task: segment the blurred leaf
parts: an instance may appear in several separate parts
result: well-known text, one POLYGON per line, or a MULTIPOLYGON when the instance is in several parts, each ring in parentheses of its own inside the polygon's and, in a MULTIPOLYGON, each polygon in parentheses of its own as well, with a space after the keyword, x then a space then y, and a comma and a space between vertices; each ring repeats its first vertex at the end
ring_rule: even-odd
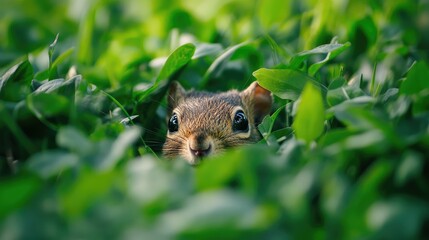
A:
POLYGON ((58 65, 69 59, 69 57, 74 53, 74 49, 73 47, 65 51, 57 57, 53 63, 52 64, 52 68, 54 68, 58 67, 58 65))
POLYGON ((71 151, 77 153, 81 156, 85 156, 86 154, 90 153, 93 147, 94 147, 92 143, 87 138, 84 134, 77 129, 71 126, 67 126, 60 128, 57 134, 56 139, 58 145, 71 151))
POLYGON ((129 162, 126 167, 128 190, 130 194, 140 205, 144 207, 146 212, 153 212, 165 208, 170 204, 188 197, 191 192, 194 188, 194 175, 195 171, 184 161, 166 162, 166 165, 160 164, 160 161, 149 155, 147 155, 129 162), (149 191, 146 189, 152 189, 149 191), (180 191, 175 190, 180 189, 180 191))
POLYGON ((32 112, 39 118, 45 118, 49 117, 54 116, 61 113, 68 113, 69 108, 70 104, 69 100, 65 97, 60 95, 52 94, 42 93, 37 95, 33 94, 29 95, 26 100, 27 105, 32 112))
POLYGON ((329 90, 333 90, 338 88, 343 87, 346 85, 347 85, 346 79, 342 78, 344 77, 340 77, 335 79, 329 84, 328 89, 329 90))
POLYGON ((215 44, 201 43, 196 46, 196 49, 192 59, 195 59, 203 57, 212 55, 216 55, 220 53, 223 49, 222 45, 220 44, 215 44))
POLYGON ((313 55, 318 54, 328 54, 325 59, 320 62, 314 64, 310 67, 309 71, 309 75, 312 76, 318 71, 320 67, 324 65, 329 60, 334 58, 348 48, 351 44, 348 42, 344 44, 341 44, 335 43, 322 45, 310 50, 301 52, 292 57, 289 63, 289 67, 292 69, 299 69, 300 65, 306 60, 313 55))
POLYGON ((366 16, 361 19, 354 20, 349 28, 349 35, 350 35, 349 39, 353 42, 359 43, 354 46, 357 50, 354 51, 365 52, 369 48, 375 44, 378 36, 378 30, 373 18, 370 16, 366 16))
POLYGON ((247 198, 236 193, 228 191, 215 191, 211 192, 201 193, 188 199, 184 207, 180 209, 173 211, 167 213, 161 217, 158 227, 162 227, 163 230, 171 236, 176 236, 200 238, 213 238, 213 233, 221 231, 223 238, 235 238, 241 236, 242 231, 254 227, 258 221, 254 204, 247 198))
POLYGON ((259 18, 258 18, 262 23, 263 26, 268 30, 277 24, 280 24, 284 22, 288 17, 291 11, 291 1, 287 0, 283 1, 271 0, 268 0, 259 2, 258 10, 259 18))
POLYGON ((190 43, 183 45, 179 47, 172 53, 170 55, 167 59, 156 80, 154 84, 148 89, 143 92, 139 98, 139 102, 143 101, 158 88, 162 81, 165 81, 191 61, 196 49, 194 45, 190 43))
POLYGON ((35 172, 41 177, 46 179, 56 175, 61 175, 62 171, 66 170, 71 167, 76 166, 79 160, 77 156, 63 151, 57 150, 53 150, 51 151, 37 153, 31 156, 27 161, 27 168, 31 171, 35 172))
POLYGON ((140 137, 141 131, 139 127, 134 126, 128 128, 122 133, 119 136, 111 145, 102 145, 99 154, 101 155, 96 156, 94 160, 97 169, 103 170, 103 171, 112 169, 116 164, 124 155, 127 149, 129 149, 136 140, 140 137))
POLYGON ((41 187, 40 180, 34 177, 26 175, 18 175, 13 178, 6 180, 0 181, 0 218, 4 218, 8 214, 24 206, 37 192, 41 187))
POLYGON ((274 124, 279 114, 284 108, 284 106, 279 108, 270 116, 266 116, 263 120, 258 126, 258 129, 261 133, 264 138, 267 142, 267 143, 271 143, 268 140, 269 136, 271 135, 274 124))
POLYGON ((204 190, 220 188, 234 179, 238 181, 236 184, 240 184, 242 186, 242 190, 250 194, 255 194, 260 184, 256 179, 255 173, 254 169, 261 163, 261 160, 265 158, 268 151, 270 150, 265 147, 256 145, 251 147, 247 146, 229 150, 222 154, 216 155, 203 161, 196 171, 195 182, 197 190, 204 190))
POLYGON ((65 191, 61 193, 61 202, 64 209, 64 213, 68 215, 65 215, 71 217, 76 217, 81 215, 84 211, 88 209, 94 201, 98 200, 103 198, 108 191, 114 187, 114 184, 117 179, 119 175, 116 171, 105 171, 103 172, 82 172, 76 180, 76 182, 65 191))
POLYGON ((210 66, 204 75, 201 81, 200 80, 199 86, 202 87, 206 86, 208 82, 211 78, 219 76, 219 75, 228 62, 228 61, 236 50, 248 44, 248 42, 244 42, 239 44, 238 44, 228 48, 219 56, 216 59, 210 66))
POLYGON ((368 215, 368 224, 371 229, 375 231, 375 236, 380 239, 416 239, 420 237, 419 232, 422 226, 422 221, 427 215, 428 207, 427 203, 405 197, 399 196, 386 200, 381 200, 375 203, 369 208, 368 215))
POLYGON ((327 102, 330 106, 334 106, 344 102, 358 97, 365 96, 365 94, 362 89, 355 86, 343 86, 345 87, 341 87, 330 90, 327 93, 327 102))
POLYGON ((19 101, 26 97, 24 96, 29 93, 30 81, 33 76, 33 68, 27 58, 24 59, 17 64, 12 67, 3 74, 0 79, 0 100, 15 101, 19 101))
POLYGON ((290 69, 268 69, 262 68, 252 73, 254 74, 252 75, 257 79, 259 84, 263 87, 269 90, 274 94, 282 99, 297 100, 307 82, 311 82, 317 86, 320 86, 323 92, 326 92, 326 88, 321 85, 307 75, 299 71, 290 69))
POLYGON ((273 158, 270 162, 275 170, 282 172, 284 171, 291 170, 295 164, 301 161, 304 150, 304 143, 296 140, 294 137, 283 142, 280 147, 277 154, 281 157, 273 158))
POLYGON ((85 11, 85 15, 79 23, 78 44, 77 61, 85 65, 91 64, 93 61, 93 48, 91 45, 93 41, 94 30, 96 22, 96 14, 97 10, 101 7, 101 4, 90 3, 86 7, 85 11))
POLYGON ((319 89, 312 84, 308 82, 301 96, 296 116, 294 120, 293 126, 292 126, 298 139, 301 139, 308 143, 314 140, 322 134, 324 129, 325 114, 324 109, 323 103, 323 99, 319 89))
POLYGON ((228 182, 232 177, 236 175, 239 170, 241 164, 243 164, 243 157, 240 152, 234 151, 229 153, 226 158, 229 161, 225 161, 225 156, 222 160, 220 157, 216 157, 213 159, 209 159, 199 166, 196 172, 196 188, 201 190, 214 188, 219 187, 228 182), (216 172, 212 171, 216 168, 216 172))
POLYGON ((365 222, 365 216, 370 205, 380 198, 382 183, 387 180, 392 171, 392 166, 389 161, 378 161, 372 165, 359 180, 355 188, 351 194, 350 199, 343 214, 343 218, 344 226, 347 230, 346 236, 349 238, 355 238, 364 233, 368 233, 368 228, 365 222))
POLYGON ((412 106, 412 111, 414 115, 424 114, 425 113, 429 112, 429 89, 424 89, 426 90, 422 90, 415 99, 414 103, 412 106))
POLYGON ((388 121, 386 116, 378 113, 369 111, 363 108, 355 107, 350 107, 346 108, 339 108, 336 110, 335 115, 339 120, 345 124, 351 129, 355 129, 374 130, 379 132, 390 142, 398 146, 402 146, 402 141, 396 132, 397 132, 388 121))
POLYGON ((57 70, 56 69, 53 65, 53 56, 57 42, 59 37, 59 33, 58 33, 55 38, 54 42, 52 42, 49 46, 48 50, 49 62, 49 79, 51 79, 51 75, 53 78, 57 74, 52 72, 57 70))
POLYGON ((196 48, 193 44, 189 43, 181 46, 174 51, 167 59, 161 71, 156 80, 155 85, 159 84, 161 80, 162 81, 166 79, 183 67, 191 60, 195 52, 196 48))
POLYGON ((21 128, 10 113, 3 102, 1 100, 0 103, 0 127, 6 126, 10 131, 15 138, 16 140, 23 149, 29 153, 33 153, 34 152, 36 148, 32 141, 31 140, 21 128))
POLYGON ((429 82, 427 78, 428 75, 429 77, 429 68, 426 64, 426 63, 422 61, 414 64, 409 71, 406 78, 403 82, 400 87, 400 93, 402 94, 409 95, 413 95, 418 94, 422 91, 429 89, 429 82))
POLYGON ((34 94, 43 93, 56 93, 71 97, 74 97, 75 90, 82 80, 82 76, 80 75, 76 75, 68 80, 62 79, 57 79, 45 82, 34 91, 34 94))
POLYGON ((310 223, 311 215, 310 200, 312 197, 314 187, 317 182, 319 173, 318 169, 321 167, 318 162, 314 161, 299 169, 292 177, 289 174, 288 178, 283 178, 280 185, 276 191, 277 197, 286 214, 287 221, 291 223, 290 231, 296 236, 300 238, 306 238, 315 233, 310 231, 310 223))
POLYGON ((314 76, 322 66, 324 66, 329 60, 333 59, 344 51, 352 45, 350 44, 352 43, 348 42, 344 44, 340 44, 340 46, 336 47, 332 47, 332 50, 328 52, 326 56, 323 60, 313 64, 313 65, 310 66, 308 72, 310 76, 314 76))
POLYGON ((422 172, 424 167, 423 158, 424 158, 420 153, 408 150, 402 156, 401 162, 396 170, 395 179, 395 183, 399 185, 400 186, 404 186, 407 182, 412 180, 414 178, 418 178, 424 172, 422 172))

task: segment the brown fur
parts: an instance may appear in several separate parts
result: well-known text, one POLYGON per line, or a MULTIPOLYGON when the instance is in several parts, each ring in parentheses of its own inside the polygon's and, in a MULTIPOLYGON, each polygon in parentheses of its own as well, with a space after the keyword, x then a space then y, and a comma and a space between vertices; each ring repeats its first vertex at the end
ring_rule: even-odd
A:
POLYGON ((271 93, 261 87, 255 82, 242 92, 235 90, 219 93, 215 93, 192 91, 186 92, 179 83, 173 82, 170 87, 168 96, 169 120, 174 111, 177 116, 179 124, 178 132, 168 133, 166 141, 163 147, 163 153, 165 157, 171 158, 179 156, 185 159, 191 164, 198 164, 202 158, 192 153, 191 149, 209 149, 207 155, 219 152, 226 148, 245 144, 254 143, 261 139, 256 126, 271 109, 272 101, 271 93), (233 131, 233 119, 237 109, 242 109, 247 117, 249 124, 249 132, 245 133, 241 132, 238 133, 233 131))

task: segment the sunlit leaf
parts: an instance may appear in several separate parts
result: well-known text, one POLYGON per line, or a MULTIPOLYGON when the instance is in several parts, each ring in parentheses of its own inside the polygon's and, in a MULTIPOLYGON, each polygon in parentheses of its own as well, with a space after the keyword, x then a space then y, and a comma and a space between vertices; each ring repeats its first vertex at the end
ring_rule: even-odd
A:
POLYGON ((259 84, 263 87, 269 90, 274 94, 279 97, 284 99, 297 100, 308 81, 316 85, 321 86, 322 91, 325 91, 325 87, 323 87, 309 76, 299 71, 290 69, 268 69, 262 68, 252 73, 254 74, 252 75, 257 79, 259 84))
POLYGON ((191 61, 196 49, 194 45, 190 43, 181 46, 177 48, 174 52, 170 54, 163 66, 154 84, 149 88, 143 92, 139 98, 139 102, 143 101, 158 88, 162 81, 165 81, 175 73, 182 68, 191 61))
POLYGON ((319 68, 325 64, 329 60, 334 58, 350 46, 352 44, 348 43, 344 44, 332 43, 333 44, 328 44, 322 45, 310 50, 301 52, 297 54, 290 60, 289 65, 292 69, 297 69, 302 63, 304 61, 313 55, 318 54, 328 54, 324 60, 320 62, 315 64, 310 67, 309 73, 311 76, 315 74, 319 68))
POLYGON ((220 53, 223 49, 222 45, 218 44, 211 44, 204 43, 196 45, 196 49, 195 52, 192 58, 193 59, 195 59, 203 57, 212 55, 216 55, 220 53))
POLYGON ((344 51, 351 46, 350 42, 348 42, 344 44, 340 44, 341 46, 334 48, 328 52, 326 57, 323 60, 316 63, 315 63, 309 67, 308 71, 310 76, 314 76, 322 66, 324 66, 329 60, 333 59, 344 51))
POLYGON ((308 83, 303 92, 301 96, 296 116, 294 120, 293 128, 298 139, 301 139, 308 143, 314 140, 321 135, 324 129, 325 113, 323 103, 323 99, 319 89, 310 83, 308 83))
POLYGON ((192 58, 195 52, 196 48, 193 44, 188 43, 188 44, 183 45, 176 49, 167 59, 159 75, 155 84, 157 84, 161 81, 166 79, 172 75, 174 73, 187 64, 192 58))

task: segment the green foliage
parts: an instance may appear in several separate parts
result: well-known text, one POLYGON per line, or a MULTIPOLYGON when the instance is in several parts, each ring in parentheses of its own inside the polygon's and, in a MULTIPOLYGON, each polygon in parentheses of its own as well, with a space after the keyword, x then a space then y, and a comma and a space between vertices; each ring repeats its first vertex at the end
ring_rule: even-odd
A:
POLYGON ((5 1, 0 9, 0 150, 0 239, 238 239, 426 239, 429 234, 429 162, 429 32, 429 4, 425 1, 335 1, 331 0, 279 1, 210 0, 146 1, 17 1, 5 1), (254 80, 274 94, 274 109, 258 127, 263 137, 260 143, 228 150, 205 160, 195 169, 180 159, 164 160, 161 151, 166 131, 166 93, 171 80, 178 80, 184 87, 212 91, 223 91, 233 88, 244 89, 254 80))
POLYGON ((301 95, 301 98, 299 102, 299 106, 295 117, 293 126, 297 139, 301 139, 308 143, 314 140, 321 135, 324 129, 325 113, 324 111, 323 100, 319 89, 311 84, 312 83, 307 83, 307 85, 304 89, 301 95))

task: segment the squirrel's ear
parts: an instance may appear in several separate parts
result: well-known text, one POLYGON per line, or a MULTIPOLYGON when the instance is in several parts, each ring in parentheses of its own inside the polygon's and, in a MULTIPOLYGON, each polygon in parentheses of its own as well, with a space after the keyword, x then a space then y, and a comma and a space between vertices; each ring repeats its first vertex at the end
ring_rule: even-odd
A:
POLYGON ((177 107, 178 104, 184 100, 186 92, 184 88, 181 86, 179 82, 175 81, 171 82, 168 92, 168 96, 167 99, 169 111, 173 111, 174 108, 177 107))
POLYGON ((252 102, 255 119, 255 124, 259 124, 266 115, 270 114, 271 108, 272 108, 273 100, 272 93, 268 90, 267 90, 260 86, 257 82, 253 82, 249 87, 242 92, 243 95, 251 99, 252 102))

